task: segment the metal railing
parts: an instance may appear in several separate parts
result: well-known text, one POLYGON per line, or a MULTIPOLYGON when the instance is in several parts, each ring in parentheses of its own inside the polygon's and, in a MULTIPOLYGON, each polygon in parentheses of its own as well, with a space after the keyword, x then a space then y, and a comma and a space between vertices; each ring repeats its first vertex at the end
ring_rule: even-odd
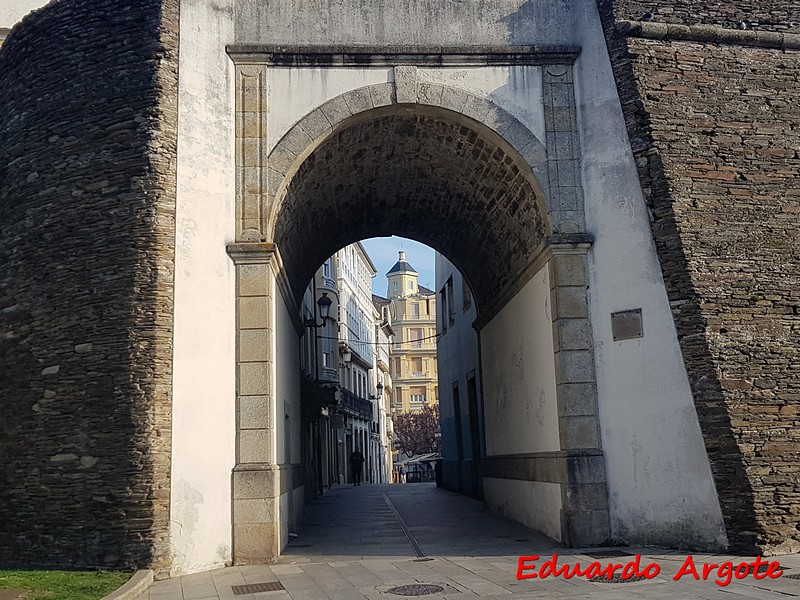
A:
POLYGON ((349 390, 341 389, 342 399, 342 409, 347 413, 365 420, 371 421, 373 417, 373 407, 372 402, 357 395, 349 390))

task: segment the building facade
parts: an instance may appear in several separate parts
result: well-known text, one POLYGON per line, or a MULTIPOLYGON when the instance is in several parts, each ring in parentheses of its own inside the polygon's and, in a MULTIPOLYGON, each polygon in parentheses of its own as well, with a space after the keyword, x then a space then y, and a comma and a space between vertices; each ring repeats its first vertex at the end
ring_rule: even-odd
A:
POLYGON ((388 298, 391 304, 392 325, 396 334, 390 356, 393 385, 393 394, 391 408, 393 412, 417 412, 426 404, 435 405, 438 401, 436 328, 436 293, 418 284, 418 274, 407 260, 404 251, 400 251, 398 261, 386 275, 388 282, 388 298))
POLYGON ((363 482, 385 483, 388 474, 386 413, 384 389, 391 389, 391 379, 388 374, 388 353, 390 325, 380 320, 381 313, 372 300, 371 281, 377 272, 361 243, 347 246, 325 260, 305 292, 302 311, 307 334, 301 339, 301 370, 304 378, 303 441, 306 498, 316 497, 333 484, 352 483, 349 455, 359 448, 365 459, 362 472, 363 482), (323 305, 329 303, 327 318, 322 318, 320 300, 323 305))
MULTIPOLYGON (((365 481, 374 482, 382 465, 378 444, 378 422, 377 391, 373 372, 376 363, 375 326, 375 308, 372 302, 371 282, 376 274, 375 267, 361 244, 357 243, 347 246, 335 254, 339 292, 339 379, 341 388, 343 412, 346 416, 344 452, 347 457, 358 448, 364 456, 363 475, 365 481)), ((349 459, 346 464, 348 482, 352 482, 352 475, 349 471, 349 459)))
POLYGON ((393 434, 393 426, 391 418, 391 400, 393 393, 393 382, 391 374, 391 348, 394 337, 394 330, 391 324, 391 315, 390 302, 381 296, 373 295, 373 304, 375 308, 375 335, 376 345, 375 366, 373 370, 374 384, 376 390, 378 417, 377 429, 378 437, 378 448, 381 458, 381 467, 377 481, 381 483, 386 483, 390 481, 393 468, 392 460, 393 434))
POLYGON ((438 378, 441 389, 439 400, 442 438, 442 474, 444 487, 462 493, 482 498, 481 461, 485 454, 484 433, 484 412, 481 377, 478 335, 472 326, 477 316, 476 306, 467 282, 459 271, 443 255, 436 253, 436 285, 438 301, 438 378))

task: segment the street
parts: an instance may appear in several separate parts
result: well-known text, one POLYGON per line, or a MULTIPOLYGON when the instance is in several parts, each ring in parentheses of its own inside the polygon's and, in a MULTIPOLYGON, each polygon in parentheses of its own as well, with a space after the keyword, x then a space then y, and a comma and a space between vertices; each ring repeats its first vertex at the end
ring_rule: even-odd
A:
MULTIPOLYGON (((673 577, 687 561, 687 552, 640 548, 573 549, 560 547, 557 543, 514 522, 489 513, 479 501, 436 488, 434 484, 336 486, 306 507, 304 523, 275 565, 234 567, 157 582, 150 589, 148 600, 281 599, 304 600, 388 600, 408 596, 455 600, 520 598, 663 599, 767 599, 800 596, 800 580, 789 577, 800 572, 800 556, 785 556, 780 562, 785 571, 782 577, 755 579, 752 574, 723 586, 714 583, 718 571, 714 570, 706 580, 695 581, 690 573, 673 582, 673 577), (622 583, 588 581, 586 577, 557 575, 541 578, 516 579, 520 556, 540 556, 537 567, 556 554, 558 566, 579 564, 584 569, 594 561, 604 566, 610 563, 626 563, 641 554, 641 565, 656 564, 660 568, 656 577, 622 583), (257 591, 262 583, 272 591, 257 591)), ((696 565, 751 562, 755 559, 692 553, 696 565)))

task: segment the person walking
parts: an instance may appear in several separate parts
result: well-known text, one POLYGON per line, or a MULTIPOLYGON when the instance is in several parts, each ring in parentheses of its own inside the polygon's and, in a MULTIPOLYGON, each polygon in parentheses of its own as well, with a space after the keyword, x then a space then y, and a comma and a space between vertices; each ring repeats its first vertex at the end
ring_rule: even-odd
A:
POLYGON ((407 472, 405 464, 402 464, 399 471, 400 475, 400 483, 401 483, 405 484, 407 479, 407 472))
POLYGON ((359 449, 355 448, 354 452, 350 455, 350 465, 353 478, 353 485, 361 486, 363 464, 365 459, 359 449))

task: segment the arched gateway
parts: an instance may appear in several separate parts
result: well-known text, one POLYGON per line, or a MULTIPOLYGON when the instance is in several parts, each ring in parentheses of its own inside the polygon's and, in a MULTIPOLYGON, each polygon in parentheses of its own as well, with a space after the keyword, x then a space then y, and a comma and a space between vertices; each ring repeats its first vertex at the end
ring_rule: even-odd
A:
POLYGON ((593 2, 477 2, 343 3, 319 13, 312 2, 272 3, 243 0, 180 2, 148 0, 123 11, 118 0, 98 0, 89 9, 75 0, 62 0, 36 13, 10 35, 0 55, 4 174, 0 190, 2 216, 2 421, 11 447, 33 444, 0 465, 0 519, 13 543, 0 550, 2 562, 35 563, 45 546, 62 565, 148 565, 180 574, 221 564, 269 561, 279 554, 304 503, 300 427, 299 339, 304 333, 298 308, 305 286, 322 261, 344 245, 367 237, 400 234, 434 246, 460 269, 475 294, 487 417, 482 476, 487 505, 572 546, 587 546, 611 539, 710 548, 749 543, 786 549, 797 536, 756 513, 745 447, 737 445, 733 416, 715 398, 731 398, 707 366, 719 358, 698 321, 685 318, 696 299, 680 294, 687 268, 670 241, 687 239, 687 260, 697 260, 686 228, 651 227, 646 193, 660 220, 670 199, 657 158, 666 151, 638 130, 625 80, 632 66, 618 55, 617 7, 593 2), (82 58, 74 81, 59 76, 80 49, 82 58), (58 35, 64 26, 87 34, 71 38, 58 35))
MULTIPOLYGON (((374 235, 400 234, 424 241, 452 258, 472 283, 483 329, 541 271, 550 282, 539 302, 569 305, 547 317, 549 326, 583 332, 582 344, 563 347, 550 336, 538 341, 551 366, 540 374, 558 390, 549 399, 555 445, 551 452, 497 464, 499 470, 511 468, 512 478, 547 464, 547 474, 524 476, 562 488, 560 500, 549 506, 517 507, 517 515, 567 543, 590 546, 609 538, 604 468, 597 419, 586 284, 588 280, 586 256, 591 240, 583 225, 582 197, 574 179, 557 175, 557 156, 562 166, 577 164, 578 152, 550 153, 552 211, 538 180, 548 180, 548 155, 542 142, 523 123, 492 101, 465 90, 422 79, 426 76, 446 75, 448 71, 401 65, 375 73, 391 81, 356 88, 325 101, 291 127, 267 156, 267 188, 240 188, 241 214, 263 215, 260 219, 239 220, 242 241, 229 246, 229 253, 241 271, 238 279, 250 288, 255 261, 272 266, 287 306, 298 306, 306 285, 321 262, 343 245, 374 235), (570 350, 571 363, 554 372, 563 350, 570 350), (558 392, 564 407, 557 416, 558 392)), ((562 136, 577 147, 574 103, 569 100, 573 54, 533 52, 506 56, 504 62, 517 61, 525 95, 559 93, 566 99, 562 136)), ((233 59, 247 62, 237 70, 242 91, 238 105, 241 181, 257 181, 261 168, 253 159, 266 141, 257 127, 248 138, 246 124, 264 122, 257 102, 270 65, 253 66, 247 53, 232 49, 233 59)), ((276 458, 250 447, 253 425, 239 418, 239 455, 259 456, 255 463, 240 459, 234 479, 234 528, 237 524, 237 510, 256 501, 278 503, 285 489, 273 496, 237 499, 237 482, 250 487, 254 478, 262 478, 268 488, 275 474, 262 466, 276 458)), ((253 549, 235 545, 235 558, 263 560, 278 553, 279 538, 263 541, 276 546, 253 549)), ((250 396, 266 397, 274 385, 267 375, 238 400, 250 404, 250 396)), ((257 362, 240 354, 239 374, 275 360, 267 353, 257 362)), ((239 303, 239 322, 250 323, 263 306, 239 303)), ((475 56, 467 56, 449 68, 473 66, 475 56)), ((242 531, 273 523, 243 521, 242 531)), ((545 119, 546 131, 556 127, 552 117, 545 119)), ((396 55, 393 62, 409 62, 410 56, 396 55)), ((293 59, 282 52, 274 62, 293 59)), ((265 294, 263 302, 268 306, 273 296, 265 294)), ((248 326, 239 336, 254 334, 248 326)), ((488 379, 487 386, 504 384, 488 379)))

